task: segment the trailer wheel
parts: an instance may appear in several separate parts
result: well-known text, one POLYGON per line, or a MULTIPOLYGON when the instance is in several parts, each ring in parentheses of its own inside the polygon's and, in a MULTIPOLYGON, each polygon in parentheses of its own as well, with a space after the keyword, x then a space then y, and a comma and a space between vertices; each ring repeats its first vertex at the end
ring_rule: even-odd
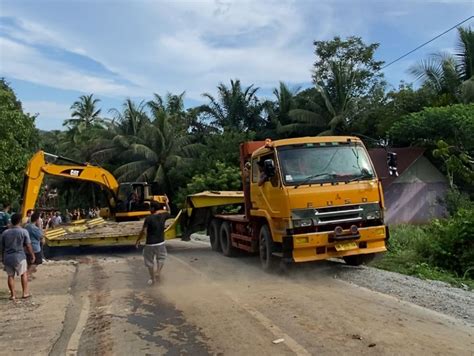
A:
POLYGON ((48 259, 53 257, 54 255, 54 248, 51 248, 49 245, 45 244, 44 243, 42 250, 44 258, 48 259))
POLYGON ((209 234, 211 247, 213 251, 216 251, 221 252, 222 250, 220 240, 220 228, 221 223, 218 219, 213 219, 210 224, 209 227, 209 234))
POLYGON ((278 266, 278 259, 273 254, 274 249, 272 237, 269 229, 267 225, 262 225, 259 236, 259 252, 261 264, 264 270, 269 271, 275 270, 278 266))
POLYGON ((353 266, 357 266, 371 262, 374 258, 376 254, 361 254, 363 255, 358 255, 344 256, 343 258, 346 263, 347 264, 353 266))
POLYGON ((221 225, 219 231, 221 232, 219 233, 220 239, 220 246, 224 255, 230 257, 235 255, 236 249, 232 246, 231 235, 231 228, 229 222, 224 221, 221 225))

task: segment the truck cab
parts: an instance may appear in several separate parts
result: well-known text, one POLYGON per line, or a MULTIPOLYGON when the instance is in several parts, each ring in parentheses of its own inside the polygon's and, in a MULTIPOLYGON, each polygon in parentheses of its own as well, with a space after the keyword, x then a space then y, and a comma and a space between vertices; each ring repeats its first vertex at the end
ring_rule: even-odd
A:
POLYGON ((262 147, 254 151, 251 157, 250 205, 249 214, 267 224, 273 244, 272 248, 281 251, 282 257, 290 261, 299 262, 318 260, 334 257, 343 257, 349 264, 359 264, 368 260, 376 253, 386 251, 385 241, 388 235, 388 231, 383 222, 384 205, 382 188, 366 149, 358 137, 333 136, 335 137, 308 137, 280 140, 273 142, 269 141, 262 147))

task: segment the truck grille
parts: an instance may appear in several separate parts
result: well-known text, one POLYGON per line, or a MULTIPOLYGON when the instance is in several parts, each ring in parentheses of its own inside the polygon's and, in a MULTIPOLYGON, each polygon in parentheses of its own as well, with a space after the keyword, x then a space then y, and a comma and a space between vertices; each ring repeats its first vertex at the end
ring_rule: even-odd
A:
POLYGON ((315 225, 323 225, 343 223, 352 222, 356 222, 362 220, 362 215, 363 209, 358 205, 352 205, 348 206, 330 207, 314 209, 314 221, 315 225))

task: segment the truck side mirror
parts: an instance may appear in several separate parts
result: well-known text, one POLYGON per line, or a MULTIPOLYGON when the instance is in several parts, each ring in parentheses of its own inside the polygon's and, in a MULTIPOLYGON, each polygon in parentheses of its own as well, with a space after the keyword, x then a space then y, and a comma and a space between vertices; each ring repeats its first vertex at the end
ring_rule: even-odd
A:
POLYGON ((389 171, 389 175, 392 176, 398 176, 399 174, 397 168, 397 154, 394 152, 387 152, 387 163, 389 171))
POLYGON ((276 173, 275 165, 273 159, 268 159, 264 160, 264 165, 263 167, 265 175, 269 178, 274 177, 276 173))

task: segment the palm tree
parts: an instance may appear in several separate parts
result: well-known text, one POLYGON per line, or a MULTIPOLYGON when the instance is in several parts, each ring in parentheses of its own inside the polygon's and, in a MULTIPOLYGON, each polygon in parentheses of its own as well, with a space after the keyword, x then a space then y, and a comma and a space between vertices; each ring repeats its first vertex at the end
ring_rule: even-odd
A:
POLYGON ((465 81, 471 79, 474 75, 474 31, 470 27, 466 28, 459 27, 458 30, 459 35, 458 46, 458 52, 456 56, 458 60, 458 66, 457 70, 462 80, 465 81))
POLYGON ((299 89, 291 90, 285 83, 280 82, 279 88, 275 88, 273 91, 276 101, 266 101, 266 110, 268 114, 268 125, 270 129, 264 134, 271 137, 288 137, 317 132, 328 123, 321 117, 321 107, 313 100, 306 95, 305 96, 304 104, 298 102, 298 93, 299 89))
POLYGON ((470 81, 474 73, 474 31, 469 28, 458 27, 458 52, 454 55, 446 53, 439 53, 433 54, 419 63, 411 67, 409 71, 418 80, 422 80, 424 85, 434 90, 440 97, 440 102, 447 104, 455 103, 459 101, 468 102, 472 101, 473 93, 472 85, 470 81))
POLYGON ((184 110, 184 99, 185 91, 180 94, 176 95, 168 92, 164 98, 155 93, 152 100, 147 103, 148 108, 151 110, 152 115, 155 119, 162 116, 167 117, 171 125, 177 130, 184 132, 188 130, 192 124, 192 118, 190 114, 184 110))
POLYGON ((200 111, 206 115, 212 120, 211 123, 225 131, 229 130, 246 131, 256 131, 262 127, 263 119, 261 115, 264 105, 260 103, 256 95, 259 88, 253 87, 253 85, 243 89, 239 80, 231 80, 230 88, 222 83, 218 84, 218 99, 207 92, 202 95, 209 100, 209 104, 204 105, 200 107, 200 111))
POLYGON ((87 129, 97 124, 101 124, 103 121, 99 116, 102 110, 97 108, 97 105, 101 99, 93 98, 93 94, 89 95, 84 95, 80 96, 78 100, 73 103, 70 109, 72 110, 71 119, 66 119, 63 124, 73 130, 77 130, 81 132, 85 129, 87 129))
POLYGON ((191 137, 184 132, 176 129, 171 121, 172 113, 176 114, 176 110, 172 109, 173 105, 157 105, 160 101, 155 99, 152 103, 148 103, 152 113, 152 117, 150 122, 143 125, 138 133, 136 142, 132 143, 120 156, 128 162, 115 169, 114 173, 120 181, 134 180, 141 181, 148 180, 159 183, 163 189, 171 194, 175 191, 175 187, 172 183, 170 176, 172 171, 182 169, 190 163, 191 159, 198 151, 201 145, 192 143, 191 137), (166 110, 170 108, 171 114, 166 110))
POLYGON ((94 152, 92 157, 96 162, 101 164, 105 162, 114 162, 119 164, 124 163, 120 159, 122 153, 129 148, 129 146, 138 140, 137 137, 142 127, 150 122, 146 112, 146 104, 144 101, 137 103, 128 98, 123 102, 121 110, 115 108, 108 110, 113 116, 112 121, 105 123, 106 129, 102 131, 102 135, 92 143, 94 152))
POLYGON ((328 129, 320 133, 320 135, 332 135, 343 132, 345 127, 349 124, 351 120, 355 115, 357 98, 355 92, 354 84, 356 72, 350 63, 331 61, 329 62, 330 76, 324 80, 315 76, 315 83, 316 89, 323 99, 326 111, 329 116, 328 129))
POLYGON ((184 111, 183 100, 184 93, 177 95, 168 94, 164 99, 155 93, 153 100, 146 103, 142 102, 137 104, 128 99, 123 103, 122 111, 114 110, 114 120, 110 123, 104 139, 97 143, 96 150, 93 156, 97 161, 114 163, 117 168, 113 171, 119 181, 147 181, 158 182, 168 194, 173 194, 175 187, 172 183, 171 173, 177 170, 182 169, 190 162, 192 156, 196 153, 200 146, 192 143, 191 138, 184 128, 177 127, 176 123, 186 122, 186 112, 184 111))

